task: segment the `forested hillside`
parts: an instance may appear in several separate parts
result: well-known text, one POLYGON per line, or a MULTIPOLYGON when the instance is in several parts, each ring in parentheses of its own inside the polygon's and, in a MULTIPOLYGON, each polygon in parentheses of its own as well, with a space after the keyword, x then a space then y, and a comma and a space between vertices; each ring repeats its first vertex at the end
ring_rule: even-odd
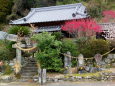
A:
POLYGON ((93 17, 101 17, 99 16, 102 11, 106 9, 115 9, 115 3, 114 5, 115 0, 0 0, 0 23, 6 23, 6 24, 10 21, 8 20, 12 20, 20 18, 27 15, 30 10, 30 8, 43 7, 48 6, 52 6, 64 4, 78 3, 80 2, 87 6, 87 7, 90 11, 90 15, 93 17))

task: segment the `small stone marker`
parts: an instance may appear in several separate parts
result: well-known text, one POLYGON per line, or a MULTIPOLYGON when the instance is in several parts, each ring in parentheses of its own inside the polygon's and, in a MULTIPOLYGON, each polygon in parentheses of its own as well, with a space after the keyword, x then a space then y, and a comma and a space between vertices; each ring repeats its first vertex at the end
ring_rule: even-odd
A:
POLYGON ((70 58, 71 54, 68 50, 67 55, 69 56, 65 56, 64 59, 64 67, 66 67, 70 66, 71 68, 71 56, 70 58))
POLYGON ((71 60, 71 54, 68 50, 67 54, 68 56, 65 55, 64 60, 64 67, 68 69, 64 72, 67 73, 71 74, 71 63, 72 65, 71 60))
POLYGON ((94 57, 97 64, 100 65, 102 60, 102 55, 100 54, 96 54, 94 57))
POLYGON ((46 83, 46 69, 40 69, 38 70, 39 76, 39 83, 42 84, 46 83))
POLYGON ((84 66, 84 57, 81 53, 78 57, 78 65, 79 67, 84 66))

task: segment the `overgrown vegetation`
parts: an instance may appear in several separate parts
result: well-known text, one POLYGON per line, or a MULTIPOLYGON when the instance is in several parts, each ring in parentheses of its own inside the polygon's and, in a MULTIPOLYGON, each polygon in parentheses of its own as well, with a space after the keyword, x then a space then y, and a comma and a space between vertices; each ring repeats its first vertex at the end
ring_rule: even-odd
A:
POLYGON ((2 22, 6 22, 6 16, 10 14, 11 12, 12 7, 13 3, 13 0, 0 0, 0 24, 2 22))
POLYGON ((15 49, 14 49, 10 46, 12 46, 12 43, 8 41, 2 40, 0 40, 0 60, 4 60, 8 61, 13 59, 15 56, 15 49))
POLYGON ((3 66, 4 68, 4 72, 3 70, 4 74, 3 72, 4 75, 8 75, 12 73, 13 71, 12 67, 7 64, 3 64, 5 65, 3 66))
POLYGON ((81 53, 87 58, 91 58, 92 57, 96 54, 99 53, 99 54, 103 54, 109 51, 110 49, 110 43, 107 41, 100 39, 92 39, 88 40, 90 39, 81 38, 79 40, 78 38, 76 42, 77 46, 78 49, 77 50, 81 53))
POLYGON ((56 40, 61 40, 63 38, 63 34, 60 32, 54 32, 50 35, 55 36, 56 40))
POLYGON ((71 51, 72 56, 77 56, 79 54, 79 50, 78 52, 77 47, 75 41, 70 39, 71 40, 67 39, 64 39, 62 42, 62 53, 65 53, 69 51, 70 53, 71 51))

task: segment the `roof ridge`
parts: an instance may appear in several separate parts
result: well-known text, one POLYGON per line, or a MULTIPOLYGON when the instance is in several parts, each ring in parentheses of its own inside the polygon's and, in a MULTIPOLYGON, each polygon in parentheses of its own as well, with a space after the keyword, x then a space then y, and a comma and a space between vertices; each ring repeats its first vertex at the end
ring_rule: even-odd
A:
POLYGON ((77 3, 73 4, 63 5, 53 6, 47 7, 35 8, 31 8, 31 10, 28 14, 28 15, 22 18, 15 20, 9 23, 12 24, 23 24, 30 23, 41 22, 45 22, 56 21, 69 20, 74 19, 72 15, 73 14, 74 14, 75 12, 76 16, 75 18, 77 19, 82 18, 86 18, 87 16, 84 12, 86 7, 81 3, 77 3), (42 16, 43 18, 43 19, 41 18, 42 16), (59 10, 61 11, 58 11, 59 10), (60 16, 57 16, 58 15, 60 16))
POLYGON ((75 9, 77 5, 82 5, 82 3, 76 3, 74 4, 61 5, 53 6, 45 7, 35 8, 31 8, 31 10, 40 11, 45 11, 56 10, 63 9, 74 8, 75 6, 75 9))

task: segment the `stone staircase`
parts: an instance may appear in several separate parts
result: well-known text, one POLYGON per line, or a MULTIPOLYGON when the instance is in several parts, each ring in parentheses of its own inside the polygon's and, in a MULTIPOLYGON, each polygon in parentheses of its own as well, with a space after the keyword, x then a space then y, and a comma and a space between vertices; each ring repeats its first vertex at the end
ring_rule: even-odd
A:
POLYGON ((34 59, 29 59, 27 64, 22 68, 21 75, 21 80, 25 81, 32 80, 34 75, 36 75, 38 72, 38 70, 36 62, 34 59))

